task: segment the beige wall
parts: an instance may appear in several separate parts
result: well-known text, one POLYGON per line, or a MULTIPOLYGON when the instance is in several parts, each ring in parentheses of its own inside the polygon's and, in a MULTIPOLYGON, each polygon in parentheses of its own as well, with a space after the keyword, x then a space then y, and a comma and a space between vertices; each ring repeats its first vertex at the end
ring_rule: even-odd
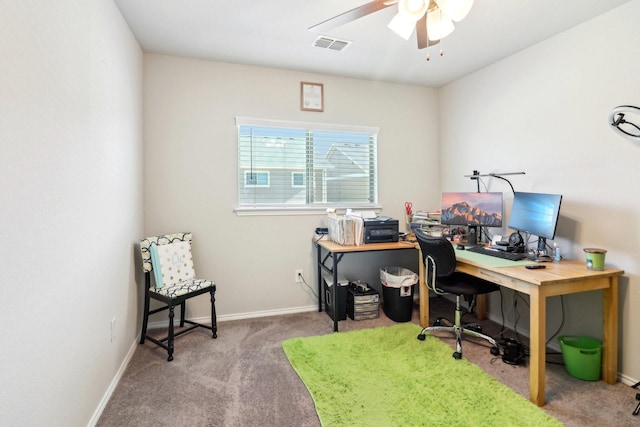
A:
POLYGON ((2 349, 0 356, 0 426, 81 426, 90 424, 136 337, 139 314, 138 287, 135 282, 134 239, 142 234, 142 52, 112 0, 43 2, 41 1, 3 1, 0 7, 0 165, 0 236, 3 301, 2 349), (116 317, 116 338, 111 342, 110 321, 116 317))
MULTIPOLYGON (((628 104, 640 106, 640 30, 636 19, 640 14, 640 1, 636 0, 562 34, 523 51, 445 87, 440 91, 441 175, 443 190, 475 189, 475 184, 462 176, 473 171, 494 172, 525 171, 527 175, 511 177, 516 191, 560 193, 564 195, 556 239, 564 256, 583 259, 582 247, 601 247, 607 249, 607 265, 626 270, 620 289, 620 370, 626 378, 639 379, 640 373, 637 355, 640 351, 640 338, 635 327, 640 323, 640 312, 637 308, 640 301, 640 253, 638 242, 640 234, 640 200, 638 196, 640 145, 623 138, 611 131, 607 121, 609 111, 615 106, 628 104)), ((564 311, 567 323, 561 333, 601 337, 601 292, 566 297, 564 311)), ((548 334, 556 331, 562 319, 561 298, 551 298, 548 308, 548 334)), ((508 214, 512 197, 507 183, 496 179, 485 179, 489 190, 505 192, 508 214)), ((528 307, 521 303, 519 331, 528 332, 528 307)), ((491 301, 493 317, 500 320, 499 297, 493 296, 491 301)), ((505 308, 511 307, 511 296, 505 293, 505 308)), ((508 320, 514 322, 513 311, 509 309, 508 320)))
MULTIPOLYGON (((217 306, 221 320, 225 319, 306 310, 317 307, 316 299, 308 288, 294 281, 296 269, 303 269, 307 281, 315 292, 314 253, 311 241, 315 227, 327 225, 325 215, 237 216, 233 209, 237 206, 237 142, 234 118, 238 116, 269 119, 376 126, 380 128, 378 151, 379 161, 379 198, 383 214, 402 218, 404 200, 412 200, 416 206, 433 205, 439 199, 437 154, 438 146, 436 99, 435 90, 423 87, 374 82, 331 76, 148 54, 145 58, 144 91, 145 142, 145 234, 154 234, 186 229, 194 233, 194 254, 198 275, 214 279, 218 283, 217 306), (300 111, 300 81, 324 83, 325 109, 323 113, 300 111)), ((345 264, 345 272, 379 283, 376 269, 345 264)), ((204 298, 188 309, 188 316, 207 317, 207 302, 204 298)), ((410 254, 405 262, 416 264, 415 256, 410 254)))
MULTIPOLYGON (((611 133, 605 119, 612 106, 639 103, 640 35, 632 18, 640 15, 638 0, 471 75, 438 91, 427 88, 153 55, 143 55, 112 1, 4 2, 0 16, 0 62, 1 186, 3 198, 0 267, 5 274, 5 348, 1 357, 0 425, 86 425, 94 421, 135 344, 140 324, 140 284, 134 243, 141 236, 178 230, 194 231, 197 270, 219 282, 218 306, 221 319, 313 309, 317 301, 308 288, 294 282, 294 270, 301 268, 315 291, 312 228, 325 225, 324 215, 276 216, 237 216, 233 211, 236 204, 236 161, 235 116, 379 126, 380 201, 385 215, 402 218, 404 200, 412 200, 417 208, 438 208, 441 190, 473 190, 473 184, 462 176, 475 169, 485 172, 525 170, 527 175, 512 179, 517 190, 559 192, 565 195, 557 239, 567 256, 580 257, 582 246, 607 247, 607 264, 627 270, 621 284, 621 370, 625 379, 640 378, 640 368, 635 361, 640 342, 633 328, 637 322, 639 256, 637 247, 639 203, 635 191, 640 146, 611 133), (299 81, 325 83, 325 113, 299 111, 299 81), (111 343, 110 320, 116 316, 118 334, 111 343)), ((596 292, 566 299, 567 332, 599 336, 601 296, 596 292)), ((377 266, 416 262, 412 254, 394 254, 390 259, 366 254, 343 271, 377 284, 377 266)), ((559 323, 561 305, 555 300, 549 304, 549 330, 559 323)), ((206 317, 206 299, 189 309, 192 317, 206 317)), ((491 190, 508 192, 505 182, 486 181, 491 190)))

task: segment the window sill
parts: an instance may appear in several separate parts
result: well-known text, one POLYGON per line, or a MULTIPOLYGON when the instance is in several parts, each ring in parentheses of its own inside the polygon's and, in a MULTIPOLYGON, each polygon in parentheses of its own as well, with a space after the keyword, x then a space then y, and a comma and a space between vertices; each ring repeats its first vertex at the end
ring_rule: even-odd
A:
MULTIPOLYGON (((239 216, 281 216, 290 215, 294 216, 301 215, 327 215, 327 207, 313 206, 287 206, 289 207, 276 206, 264 207, 235 207, 234 212, 239 216)), ((354 211, 373 211, 377 213, 383 208, 378 205, 373 206, 369 205, 364 206, 349 206, 354 211)), ((347 207, 338 207, 334 209, 339 213, 343 215, 346 211, 347 207)))

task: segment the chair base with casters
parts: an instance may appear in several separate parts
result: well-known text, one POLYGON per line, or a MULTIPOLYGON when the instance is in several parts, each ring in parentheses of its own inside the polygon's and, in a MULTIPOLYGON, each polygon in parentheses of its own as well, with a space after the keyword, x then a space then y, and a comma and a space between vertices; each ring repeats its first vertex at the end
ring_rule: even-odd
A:
POLYGON ((427 332, 446 331, 454 333, 456 338, 456 351, 452 354, 455 359, 462 359, 462 336, 466 334, 467 335, 486 340, 491 344, 490 353, 495 356, 499 355, 499 349, 495 340, 491 337, 480 332, 480 326, 476 324, 468 325, 463 325, 461 322, 462 315, 460 302, 461 296, 457 294, 456 298, 455 321, 451 326, 446 326, 442 325, 444 319, 439 318, 434 322, 434 326, 425 327, 416 338, 420 340, 425 340, 427 332))
POLYGON ((456 349, 452 356, 456 359, 462 359, 462 338, 464 334, 485 340, 491 344, 491 354, 498 355, 499 349, 495 340, 491 337, 482 333, 479 329, 479 325, 462 325, 462 317, 461 302, 462 298, 474 301, 475 296, 500 290, 496 284, 467 274, 456 271, 456 256, 451 242, 442 237, 435 237, 429 236, 419 230, 414 231, 419 244, 425 268, 425 284, 428 290, 434 291, 437 295, 450 294, 456 297, 455 319, 450 326, 444 326, 440 320, 436 325, 424 328, 418 336, 418 340, 424 340, 427 332, 448 331, 456 335, 456 349))
POLYGON ((151 237, 141 240, 141 250, 145 275, 145 297, 142 330, 139 344, 143 344, 147 339, 166 350, 168 354, 168 361, 173 361, 174 345, 174 338, 200 327, 211 330, 213 339, 217 338, 217 325, 215 303, 215 296, 216 286, 214 281, 191 278, 174 283, 170 283, 160 287, 152 286, 151 277, 154 268, 150 249, 152 245, 162 245, 180 242, 189 242, 189 262, 191 256, 190 251, 191 233, 177 233, 167 235, 151 237), (210 294, 211 314, 211 326, 201 323, 185 319, 186 300, 206 293, 210 294), (163 338, 156 338, 147 334, 147 329, 149 316, 168 309, 168 334, 163 338), (189 326, 176 334, 174 327, 175 307, 180 307, 180 327, 189 326), (164 304, 158 308, 150 309, 151 298, 164 304))

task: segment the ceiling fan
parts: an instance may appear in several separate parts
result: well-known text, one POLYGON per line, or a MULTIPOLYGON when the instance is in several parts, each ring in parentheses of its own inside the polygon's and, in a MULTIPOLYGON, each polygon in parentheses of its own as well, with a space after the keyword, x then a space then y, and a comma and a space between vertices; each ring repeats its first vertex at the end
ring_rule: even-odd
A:
POLYGON ((407 41, 411 36, 415 27, 417 37, 418 49, 422 49, 437 44, 440 40, 453 32, 454 28, 453 21, 457 22, 463 19, 468 13, 473 5, 473 0, 374 0, 310 27, 309 30, 322 31, 339 26, 392 6, 397 5, 398 12, 388 25, 390 29, 407 41))

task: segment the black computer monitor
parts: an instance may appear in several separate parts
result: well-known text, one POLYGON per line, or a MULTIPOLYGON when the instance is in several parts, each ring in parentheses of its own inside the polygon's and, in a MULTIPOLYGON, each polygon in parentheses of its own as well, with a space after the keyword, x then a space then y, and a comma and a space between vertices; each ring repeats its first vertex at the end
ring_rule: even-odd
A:
POLYGON ((503 214, 503 194, 500 192, 442 192, 441 217, 441 223, 448 225, 476 226, 491 227, 501 227, 503 214))
POLYGON ((471 245, 476 245, 482 231, 478 232, 478 227, 501 227, 503 214, 503 194, 499 192, 442 192, 441 215, 441 223, 447 225, 457 225, 468 226, 467 244, 471 245))
POLYGON ((538 237, 538 250, 543 252, 546 248, 546 239, 553 239, 555 236, 561 203, 562 199, 562 195, 554 194, 515 192, 513 202, 509 223, 509 228, 518 231, 529 233, 538 237))

